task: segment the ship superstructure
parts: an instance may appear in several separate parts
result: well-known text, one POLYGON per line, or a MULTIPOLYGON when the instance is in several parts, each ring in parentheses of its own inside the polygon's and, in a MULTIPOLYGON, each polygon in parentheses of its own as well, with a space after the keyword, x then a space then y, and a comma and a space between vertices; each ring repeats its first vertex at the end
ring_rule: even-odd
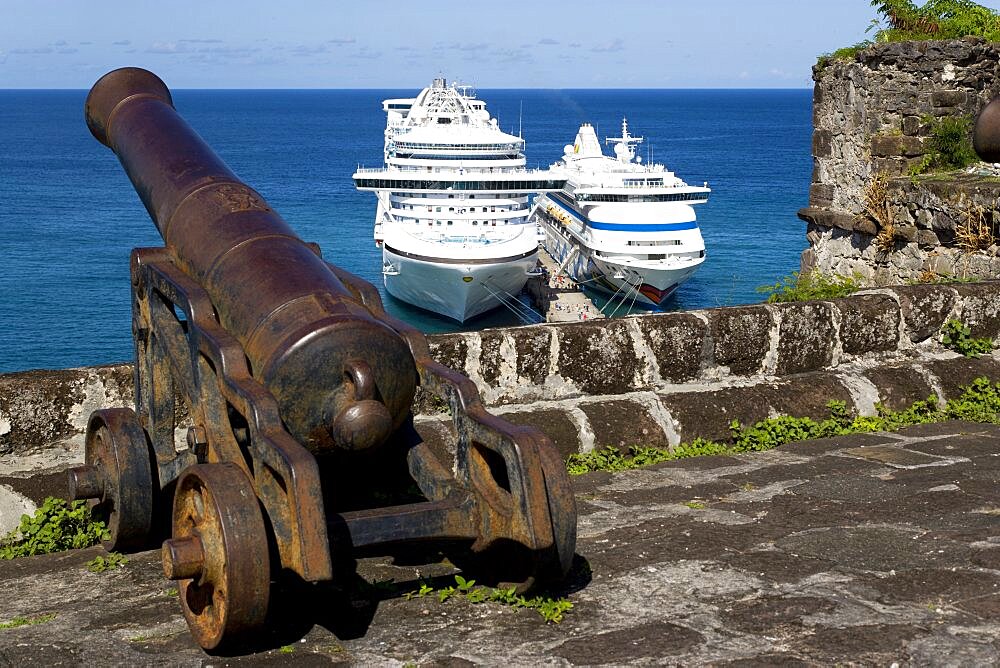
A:
POLYGON ((538 227, 528 222, 530 194, 561 189, 566 182, 546 170, 525 170, 524 139, 501 131, 497 122, 469 88, 437 79, 414 98, 388 99, 382 103, 387 116, 383 168, 358 170, 353 176, 357 189, 374 192, 378 198, 373 239, 383 248, 383 273, 386 290, 393 297, 461 322, 501 305, 518 294, 537 266, 538 227))
POLYGON ((615 157, 605 156, 594 129, 589 123, 581 126, 573 144, 565 146, 563 158, 551 168, 567 177, 564 189, 536 198, 532 217, 545 231, 545 247, 564 271, 577 282, 611 295, 609 303, 613 308, 637 306, 659 309, 681 284, 692 276, 705 259, 705 246, 692 205, 706 203, 711 190, 706 186, 690 186, 661 164, 643 164, 634 149, 644 138, 630 135, 627 122, 623 119, 621 136, 606 139, 614 148, 615 157))

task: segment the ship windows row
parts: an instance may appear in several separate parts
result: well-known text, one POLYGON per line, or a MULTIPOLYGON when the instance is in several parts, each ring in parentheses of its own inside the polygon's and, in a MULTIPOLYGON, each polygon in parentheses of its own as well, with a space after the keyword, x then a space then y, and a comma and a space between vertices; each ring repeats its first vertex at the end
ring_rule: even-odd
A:
MULTIPOLYGON (((454 225, 456 221, 450 220, 445 221, 439 220, 417 219, 402 219, 417 225, 425 225, 428 227, 437 226, 439 227, 443 225, 450 226, 454 225)), ((524 218, 519 219, 505 220, 485 220, 481 221, 481 227, 488 227, 505 226, 511 224, 521 224, 525 222, 524 218)), ((480 220, 471 221, 472 226, 480 227, 480 220)), ((469 221, 459 221, 460 223, 469 221)))
MULTIPOLYGON (((489 193, 485 195, 480 195, 480 199, 487 200, 515 199, 527 202, 527 195, 524 193, 519 194, 515 193, 489 193)), ((393 198, 418 198, 424 201, 433 201, 439 199, 445 199, 444 195, 427 195, 419 193, 405 192, 391 192, 393 198)), ((465 195, 464 193, 459 193, 459 199, 463 200, 467 199, 472 200, 476 199, 476 194, 465 195)), ((457 196, 453 193, 447 193, 447 199, 453 199, 457 196)))
POLYGON ((479 161, 498 160, 519 160, 524 158, 524 154, 474 154, 452 155, 400 152, 398 151, 391 156, 397 159, 432 159, 436 161, 443 160, 479 161))
POLYGON ((397 179, 382 179, 356 178, 355 183, 358 188, 389 189, 476 191, 497 191, 503 189, 534 192, 541 190, 560 190, 564 185, 566 180, 463 181, 446 181, 397 179))
POLYGON ((577 193, 576 198, 579 201, 604 202, 659 202, 682 201, 703 201, 708 199, 708 193, 676 193, 641 195, 604 194, 577 193))
MULTIPOLYGON (((527 204, 522 206, 500 207, 495 206, 471 207, 458 208, 454 207, 448 207, 447 211, 451 213, 476 213, 479 208, 483 213, 490 212, 503 212, 523 210, 528 208, 527 204)), ((418 210, 423 208, 423 205, 404 204, 396 208, 400 210, 418 210)), ((426 212, 442 212, 443 206, 426 206, 426 212)))

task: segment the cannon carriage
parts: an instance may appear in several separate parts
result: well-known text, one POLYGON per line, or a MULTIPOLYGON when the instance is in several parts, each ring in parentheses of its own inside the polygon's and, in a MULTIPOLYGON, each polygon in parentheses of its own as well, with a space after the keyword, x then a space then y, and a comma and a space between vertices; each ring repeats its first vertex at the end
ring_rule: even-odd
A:
POLYGON ((95 410, 87 425, 85 465, 70 471, 71 496, 90 500, 108 525, 107 549, 141 549, 166 531, 157 517, 168 515, 170 536, 162 545, 164 573, 178 583, 180 602, 192 635, 208 651, 237 642, 265 623, 272 579, 284 570, 308 582, 337 581, 358 550, 374 553, 410 543, 433 541, 459 545, 493 572, 483 574, 524 588, 565 576, 574 554, 577 512, 564 465, 550 440, 537 430, 516 426, 487 412, 471 380, 432 360, 423 334, 386 314, 375 287, 322 259, 317 246, 303 242, 257 192, 239 180, 174 110, 168 88, 151 72, 127 67, 105 75, 92 89, 86 103, 87 124, 96 138, 115 152, 164 240, 164 248, 135 249, 131 256, 132 324, 135 349, 135 407, 95 410), (417 386, 449 406, 455 438, 453 461, 442 461, 413 429, 411 408, 417 386), (185 447, 177 447, 177 396, 190 414, 185 447), (366 487, 381 482, 398 494, 365 495, 366 487), (380 475, 398 469, 403 476, 380 475))

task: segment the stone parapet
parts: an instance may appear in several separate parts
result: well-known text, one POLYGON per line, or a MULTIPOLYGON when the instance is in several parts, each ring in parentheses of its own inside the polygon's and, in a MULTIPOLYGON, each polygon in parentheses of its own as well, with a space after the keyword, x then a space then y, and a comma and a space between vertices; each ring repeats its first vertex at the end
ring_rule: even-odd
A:
POLYGON ((798 214, 809 223, 807 235, 810 246, 803 255, 801 269, 845 275, 859 274, 868 285, 888 285, 940 276, 1000 278, 1000 260, 995 260, 997 248, 987 243, 978 248, 964 243, 956 231, 980 211, 988 228, 1000 219, 1000 182, 993 178, 959 174, 911 179, 907 173, 932 150, 928 138, 935 119, 945 116, 973 118, 985 104, 1000 93, 1000 44, 973 38, 958 40, 878 44, 859 51, 851 61, 821 59, 814 69, 813 134, 814 167, 808 207, 798 214), (886 196, 892 230, 865 215, 865 189, 879 173, 889 178, 886 196))
MULTIPOLYGON (((434 358, 467 374, 478 386, 486 404, 514 421, 528 421, 550 434, 565 453, 607 444, 674 443, 699 436, 722 438, 731 419, 752 422, 777 413, 820 416, 830 399, 843 399, 860 412, 871 412, 876 401, 898 406, 925 397, 932 391, 944 398, 946 382, 931 366, 971 364, 942 349, 935 337, 946 320, 957 317, 970 326, 975 336, 1000 337, 1000 291, 997 283, 905 286, 866 291, 838 300, 756 305, 552 325, 540 325, 428 337, 434 358)), ((105 406, 125 406, 133 404, 130 365, 56 371, 31 371, 0 376, 0 456, 0 468, 13 466, 14 458, 53 448, 79 458, 86 421, 91 410, 105 406)), ((419 422, 443 440, 446 421, 440 403, 420 394, 415 407, 419 422)), ((992 357, 976 363, 995 378, 992 357)), ((947 371, 947 379, 962 375, 947 371)))

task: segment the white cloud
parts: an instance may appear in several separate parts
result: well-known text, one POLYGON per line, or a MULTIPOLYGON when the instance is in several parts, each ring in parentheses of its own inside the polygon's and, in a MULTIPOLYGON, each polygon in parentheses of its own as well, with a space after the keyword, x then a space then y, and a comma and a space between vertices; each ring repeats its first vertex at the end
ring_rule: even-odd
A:
POLYGON ((624 40, 621 38, 615 38, 614 40, 600 45, 596 45, 590 49, 593 52, 616 52, 624 50, 624 40))
POLYGON ((170 54, 183 53, 187 51, 186 47, 183 46, 177 42, 167 41, 155 41, 151 46, 146 49, 146 52, 157 54, 170 54))

